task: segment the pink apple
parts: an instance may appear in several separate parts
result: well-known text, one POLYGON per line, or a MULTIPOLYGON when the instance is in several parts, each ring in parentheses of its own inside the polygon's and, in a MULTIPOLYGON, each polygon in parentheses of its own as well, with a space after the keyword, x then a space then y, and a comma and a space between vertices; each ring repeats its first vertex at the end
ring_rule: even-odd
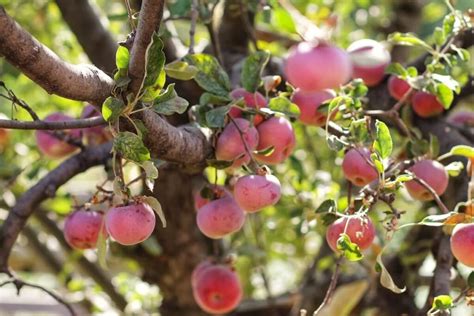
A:
POLYGON ((454 256, 458 261, 469 267, 474 268, 474 223, 467 224, 457 224, 452 233, 451 240, 451 249, 454 256))
POLYGON ((64 227, 64 236, 68 244, 75 249, 88 249, 95 248, 98 240, 100 230, 106 239, 107 237, 107 233, 103 224, 104 218, 103 214, 99 212, 80 209, 73 212, 66 217, 64 227))
POLYGON ((241 229, 245 221, 245 214, 232 197, 223 197, 223 198, 212 201, 200 208, 198 211, 196 220, 198 227, 203 234, 212 239, 218 239, 235 232, 241 229))
POLYGON ((461 126, 467 126, 474 127, 474 112, 464 111, 457 111, 459 112, 452 113, 447 119, 448 122, 454 125, 461 126))
POLYGON ((325 43, 321 43, 317 45, 307 42, 303 42, 291 48, 285 66, 285 71, 288 81, 296 87, 306 91, 317 91, 325 89, 335 89, 349 81, 352 71, 352 65, 349 57, 347 53, 339 48, 325 43))
POLYGON ((326 235, 326 239, 330 247, 334 252, 338 252, 337 245, 337 241, 340 237, 340 235, 344 233, 348 235, 352 243, 357 244, 361 250, 365 250, 371 246, 375 237, 375 228, 372 222, 369 217, 365 216, 361 217, 355 216, 350 217, 344 217, 340 218, 330 225, 327 230, 326 235))
POLYGON ((234 196, 236 201, 242 209, 248 212, 255 212, 265 207, 276 204, 280 198, 281 194, 281 186, 278 178, 272 175, 248 175, 239 178, 234 187, 234 196))
POLYGON ((374 166, 368 163, 371 161, 370 156, 370 151, 364 147, 358 148, 353 148, 348 151, 345 155, 343 160, 342 167, 345 178, 357 186, 364 186, 378 178, 378 174, 374 166))
POLYGON ((256 159, 260 162, 273 165, 278 164, 286 160, 293 150, 296 144, 296 140, 292 125, 285 117, 276 117, 276 116, 268 119, 261 123, 257 128, 259 136, 259 142, 257 148, 260 151, 272 147, 274 148, 273 152, 268 155, 259 154, 255 155, 256 159))
MULTIPOLYGON (((37 130, 36 133, 36 139, 37 145, 40 151, 46 156, 50 158, 61 158, 70 154, 76 150, 76 147, 65 142, 52 135, 51 136, 51 131, 37 130)), ((70 121, 74 119, 67 115, 60 113, 53 113, 45 118, 44 121, 50 122, 61 121, 70 121)), ((80 137, 80 129, 74 129, 72 130, 64 131, 70 136, 79 139, 80 137)))
MULTIPOLYGON (((194 196, 194 203, 195 209, 196 211, 200 209, 202 207, 207 204, 211 201, 211 199, 202 197, 200 191, 196 191, 193 196, 194 196)), ((210 188, 213 192, 215 196, 216 200, 217 199, 224 197, 232 197, 232 195, 225 187, 218 185, 210 187, 210 188)))
POLYGON ((307 92, 297 89, 293 95, 292 100, 300 109, 300 116, 299 118, 302 123, 309 125, 320 126, 325 126, 327 118, 325 114, 318 112, 318 109, 321 104, 335 97, 334 91, 330 90, 324 90, 313 92, 307 92))
MULTIPOLYGON (((448 185, 449 180, 449 176, 443 165, 437 161, 431 160, 421 160, 408 169, 417 177, 425 181, 438 195, 442 195, 445 191, 448 185)), ((423 201, 429 201, 434 199, 431 193, 423 186, 414 180, 412 180, 405 183, 405 186, 412 197, 415 199, 423 201)))
POLYGON ((132 245, 137 244, 149 238, 153 232, 156 223, 155 214, 152 208, 148 204, 142 203, 112 208, 106 214, 105 222, 108 233, 114 240, 123 245, 132 245))
POLYGON ((352 78, 361 78, 367 86, 374 86, 381 82, 385 75, 385 70, 391 60, 390 54, 384 46, 378 42, 370 39, 364 39, 353 42, 347 49, 353 65, 353 69, 352 78))
POLYGON ((241 118, 237 118, 226 126, 218 138, 215 153, 217 160, 234 161, 232 167, 237 168, 250 161, 250 157, 246 150, 245 143, 247 146, 248 150, 253 151, 257 146, 259 137, 256 128, 252 126, 249 121, 241 118), (242 135, 244 140, 242 142, 242 135))
POLYGON ((193 287, 193 294, 197 304, 206 312, 212 314, 225 314, 235 309, 241 301, 243 293, 238 276, 231 268, 221 265, 214 265, 201 272, 193 287))

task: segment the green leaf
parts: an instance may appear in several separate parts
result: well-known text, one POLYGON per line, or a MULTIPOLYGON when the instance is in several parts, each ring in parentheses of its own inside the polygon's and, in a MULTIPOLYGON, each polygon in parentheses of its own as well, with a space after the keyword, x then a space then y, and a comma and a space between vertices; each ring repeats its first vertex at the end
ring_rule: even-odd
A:
POLYGON ((213 128, 220 128, 225 126, 225 118, 227 114, 230 110, 231 109, 231 105, 226 105, 228 106, 221 106, 213 109, 207 112, 206 112, 205 116, 207 124, 208 127, 213 128))
POLYGON ((360 250, 359 246, 356 244, 351 242, 350 238, 347 234, 343 233, 344 234, 341 234, 337 241, 337 249, 341 251, 342 252, 344 257, 350 261, 358 261, 362 259, 363 255, 360 250))
POLYGON ((432 134, 430 134, 429 141, 429 152, 432 158, 433 157, 437 157, 439 154, 439 141, 437 137, 432 134))
POLYGON ((141 163, 150 159, 150 152, 145 146, 141 138, 137 135, 130 132, 120 132, 114 140, 114 150, 119 153, 122 154, 123 158, 133 161, 137 163, 141 163))
POLYGON ((176 0, 172 2, 168 5, 171 16, 187 16, 191 9, 192 0, 176 0))
POLYGON ((228 103, 233 100, 228 96, 223 96, 217 95, 210 93, 206 92, 201 95, 199 102, 199 104, 204 105, 211 105, 209 104, 216 105, 223 105, 228 103))
POLYGON ((376 124, 376 139, 374 143, 374 149, 379 153, 383 160, 389 157, 392 152, 393 148, 393 144, 389 129, 385 123, 381 121, 377 120, 375 126, 376 124))
POLYGON ((452 155, 456 155, 463 156, 469 158, 474 158, 474 147, 469 146, 465 145, 458 145, 451 148, 450 153, 452 155))
POLYGON ((113 122, 117 120, 122 113, 126 106, 122 100, 112 97, 108 97, 104 102, 102 105, 102 115, 104 119, 108 122, 113 122))
MULTIPOLYGON (((105 270, 107 267, 106 259, 107 253, 107 238, 105 234, 103 233, 99 233, 98 235, 97 244, 97 256, 100 267, 104 268, 105 270)), ((102 221, 101 226, 101 232, 103 228, 105 233, 105 230, 103 226, 105 225, 104 221, 102 221)))
POLYGON ((264 156, 269 156, 275 151, 275 147, 273 146, 269 146, 269 147, 256 151, 258 150, 253 151, 254 154, 264 156))
POLYGON ((456 19, 454 14, 449 14, 444 18, 443 23, 443 28, 444 34, 449 35, 453 30, 455 22, 456 19))
POLYGON ((146 52, 146 57, 147 61, 145 78, 143 84, 144 89, 150 87, 154 88, 155 91, 157 87, 160 89, 163 87, 159 79, 160 75, 163 70, 164 65, 165 61, 165 56, 163 52, 163 43, 155 31, 152 38, 152 41, 146 52))
POLYGON ((415 34, 411 33, 404 33, 397 32, 390 34, 388 37, 388 41, 389 41, 396 44, 406 46, 417 46, 425 48, 428 51, 432 51, 432 47, 422 40, 418 38, 415 34))
POLYGON ((443 29, 439 27, 436 27, 433 34, 435 43, 436 45, 441 46, 443 45, 446 39, 446 36, 443 29))
POLYGON ((413 180, 413 175, 405 174, 403 174, 396 177, 395 182, 400 183, 407 182, 413 180))
POLYGON ((178 96, 174 89, 174 83, 169 84, 165 91, 162 91, 159 96, 155 99, 153 103, 153 107, 154 111, 160 114, 167 115, 171 115, 175 113, 181 114, 185 112, 188 107, 189 103, 187 100, 178 96))
POLYGON ((153 209, 160 219, 164 228, 168 225, 167 224, 165 216, 163 211, 161 205, 157 199, 151 196, 145 196, 144 199, 145 203, 146 203, 153 209))
POLYGON ((431 215, 427 216, 421 220, 418 224, 426 226, 439 227, 444 225, 444 223, 447 219, 455 214, 457 214, 453 212, 448 212, 450 213, 431 215))
POLYGON ((334 135, 329 135, 326 140, 329 148, 334 151, 339 151, 343 149, 345 145, 345 143, 336 136, 334 135))
POLYGON ((184 60, 198 69, 198 71, 194 79, 200 87, 209 92, 217 95, 224 96, 228 96, 231 89, 231 86, 229 78, 226 72, 222 68, 216 58, 210 55, 206 54, 196 54, 192 55, 188 55, 184 57, 184 60))
POLYGON ((269 99, 268 108, 274 111, 279 112, 286 114, 290 116, 298 117, 300 115, 300 111, 298 106, 290 101, 288 98, 280 96, 277 97, 269 99))
POLYGON ((390 290, 395 293, 399 294, 404 292, 406 291, 406 287, 400 288, 395 284, 390 274, 384 265, 382 259, 382 255, 383 251, 381 251, 377 256, 376 260, 377 268, 380 272, 380 284, 384 287, 390 290))
POLYGON ((386 73, 396 75, 405 78, 408 74, 407 70, 399 63, 392 63, 390 64, 389 64, 385 71, 386 73))
POLYGON ((459 82, 455 80, 452 76, 448 75, 432 74, 431 77, 436 81, 445 85, 451 90, 456 91, 454 92, 459 93, 460 91, 460 86, 459 82))
POLYGON ((442 310, 447 310, 453 307, 454 306, 452 298, 448 295, 439 295, 434 298, 432 307, 433 309, 442 310))
POLYGON ((385 170, 383 163, 380 159, 378 155, 376 153, 372 153, 370 156, 371 159, 370 159, 373 163, 375 167, 379 174, 385 173, 384 172, 384 168, 385 170))
POLYGON ((118 46, 116 53, 116 66, 118 70, 128 70, 129 61, 130 55, 129 51, 126 47, 122 46, 118 46))
POLYGON ((268 62, 270 57, 270 53, 265 51, 256 51, 256 52, 248 56, 244 61, 243 67, 241 75, 241 81, 242 85, 247 91, 251 92, 255 92, 261 84, 262 82, 261 78, 263 70, 268 62))
POLYGON ((325 213, 336 212, 337 210, 337 204, 335 200, 331 199, 328 199, 321 203, 321 205, 316 209, 315 213, 325 213))
POLYGON ((452 162, 443 168, 447 171, 449 175, 455 177, 459 175, 463 169, 464 167, 463 163, 458 161, 453 161, 455 162, 452 162))
POLYGON ((438 84, 436 87, 436 96, 445 109, 449 109, 454 98, 453 92, 449 87, 444 84, 438 84))
POLYGON ((149 160, 147 161, 145 161, 142 165, 142 167, 144 170, 147 178, 152 179, 157 179, 159 175, 158 169, 157 168, 153 162, 154 161, 149 160))
POLYGON ((190 65, 187 62, 178 60, 173 62, 166 65, 164 69, 167 75, 172 78, 180 80, 190 80, 194 78, 198 71, 197 67, 190 65))
POLYGON ((208 166, 213 167, 217 169, 225 169, 233 165, 233 161, 228 161, 212 159, 207 159, 206 162, 208 166))
POLYGON ((365 119, 359 119, 357 120, 352 120, 350 124, 349 129, 350 132, 352 137, 359 142, 363 143, 367 140, 369 136, 367 127, 367 123, 365 119))
POLYGON ((472 271, 469 275, 467 281, 468 286, 472 289, 474 289, 474 271, 472 271))

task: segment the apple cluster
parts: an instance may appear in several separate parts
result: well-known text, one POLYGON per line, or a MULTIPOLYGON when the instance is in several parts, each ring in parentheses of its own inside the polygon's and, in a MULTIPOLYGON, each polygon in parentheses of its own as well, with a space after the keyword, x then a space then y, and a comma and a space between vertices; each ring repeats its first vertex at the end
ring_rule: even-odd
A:
POLYGON ((156 224, 155 214, 151 207, 145 203, 133 203, 128 205, 113 207, 108 210, 104 216, 103 212, 86 209, 79 209, 69 214, 65 220, 64 227, 64 235, 66 240, 70 246, 76 249, 92 249, 97 247, 98 238, 101 233, 104 239, 110 236, 117 242, 123 245, 134 245, 144 241, 152 234, 156 224))
POLYGON ((373 40, 363 39, 352 43, 346 51, 327 43, 315 43, 303 42, 291 48, 285 66, 285 71, 288 81, 297 88, 293 95, 292 100, 300 109, 300 120, 303 124, 317 126, 325 126, 328 117, 322 112, 317 111, 320 105, 335 97, 334 90, 345 84, 352 78, 361 78, 367 86, 374 86, 381 82, 385 75, 385 70, 391 61, 390 54, 383 45, 373 40))

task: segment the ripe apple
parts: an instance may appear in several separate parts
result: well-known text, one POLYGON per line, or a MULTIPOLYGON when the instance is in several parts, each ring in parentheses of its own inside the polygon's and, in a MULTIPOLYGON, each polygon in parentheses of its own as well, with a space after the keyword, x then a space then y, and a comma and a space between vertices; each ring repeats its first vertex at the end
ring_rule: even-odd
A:
POLYGON ((368 161, 370 161, 370 151, 364 147, 358 148, 352 148, 345 154, 342 165, 342 168, 345 178, 357 186, 364 186, 378 178, 378 174, 374 166, 370 165, 368 161))
MULTIPOLYGON (((237 88, 230 93, 231 97, 235 100, 243 98, 245 103, 247 107, 260 109, 267 106, 267 101, 261 93, 257 92, 253 93, 249 92, 242 88, 237 88)), ((237 118, 242 116, 242 110, 234 107, 229 111, 229 115, 233 118, 237 118)), ((262 122, 264 118, 262 115, 257 114, 254 118, 254 125, 256 126, 262 122)))
POLYGON ((285 66, 285 71, 288 81, 296 87, 306 91, 319 91, 325 89, 335 89, 349 81, 352 71, 352 65, 349 57, 347 53, 339 48, 326 43, 313 44, 308 42, 302 42, 291 48, 285 66))
POLYGON ((357 244, 361 250, 365 250, 371 246, 375 237, 375 228, 370 218, 366 216, 361 217, 355 216, 350 217, 342 217, 338 219, 329 226, 326 233, 326 239, 330 247, 334 252, 338 252, 337 245, 337 241, 340 237, 341 234, 346 233, 349 237, 352 243, 357 244))
POLYGON ((64 227, 64 236, 68 244, 75 249, 90 249, 95 248, 98 240, 100 230, 106 239, 108 235, 103 224, 104 218, 103 214, 99 212, 80 209, 69 214, 65 220, 64 227))
POLYGON ((307 92, 297 89, 293 95, 292 100, 300 109, 300 115, 299 120, 304 124, 318 126, 325 126, 327 119, 326 114, 318 112, 318 109, 321 104, 335 97, 334 91, 330 90, 324 90, 313 92, 307 92))
POLYGON ((454 229, 451 236, 451 249, 454 256, 458 261, 469 267, 474 268, 474 251, 473 253, 474 245, 474 222, 469 224, 458 224, 454 229))
MULTIPOLYGON (((51 131, 37 130, 36 133, 36 139, 37 145, 40 151, 46 156, 50 158, 61 158, 70 154, 76 150, 76 147, 65 142, 52 135, 51 136, 51 131)), ((43 120, 49 122, 62 121, 70 121, 74 119, 67 115, 60 113, 54 113, 48 116, 43 120)), ((70 136, 76 138, 80 139, 80 130, 78 129, 64 131, 70 136)))
POLYGON ((404 96, 410 89, 411 88, 409 84, 405 80, 401 79, 396 76, 393 75, 389 77, 388 84, 388 89, 389 93, 392 97, 398 101, 400 101, 404 96))
MULTIPOLYGON (((445 191, 448 185, 449 180, 449 176, 443 165, 437 161, 425 159, 417 162, 411 167, 409 169, 415 176, 425 181, 438 195, 442 195, 445 191)), ((410 195, 415 199, 423 201, 429 201, 435 199, 432 195, 425 187, 414 180, 412 180, 405 183, 405 186, 410 195)))
POLYGON ((265 207, 276 204, 280 198, 281 194, 281 186, 279 180, 275 176, 266 174, 268 175, 249 175, 241 177, 238 179, 234 187, 234 196, 236 201, 242 209, 248 212, 255 212, 265 207))
POLYGON ((347 49, 353 65, 353 69, 352 78, 361 78, 367 86, 374 86, 381 82, 385 75, 385 70, 391 60, 390 52, 379 42, 369 39, 363 39, 353 42, 347 49))
POLYGON ((272 147, 274 148, 273 152, 268 155, 258 154, 254 156, 260 162, 273 165, 283 162, 292 152, 296 144, 296 140, 292 125, 285 117, 276 117, 276 116, 268 119, 261 123, 257 128, 259 136, 259 142, 257 148, 260 151, 272 147))
POLYGON ((437 100, 436 96, 422 91, 417 91, 412 98, 412 108, 417 115, 424 118, 432 117, 442 113, 444 109, 443 105, 437 100))

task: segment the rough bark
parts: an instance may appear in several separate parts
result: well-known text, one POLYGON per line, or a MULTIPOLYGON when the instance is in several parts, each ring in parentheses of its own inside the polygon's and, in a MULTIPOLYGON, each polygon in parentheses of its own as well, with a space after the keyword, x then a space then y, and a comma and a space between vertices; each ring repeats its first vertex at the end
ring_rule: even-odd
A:
POLYGON ((154 284, 159 284, 164 299, 160 309, 161 315, 174 316, 198 316, 207 314, 200 310, 193 299, 190 279, 193 268, 206 257, 210 248, 210 241, 199 232, 195 220, 195 213, 192 196, 193 184, 202 180, 202 174, 191 175, 183 173, 180 169, 170 165, 160 169, 160 176, 155 185, 153 195, 160 200, 168 223, 167 228, 157 227, 154 234, 162 249, 162 253, 155 257, 147 253, 140 247, 131 255, 140 262, 144 272, 143 279, 154 284))

